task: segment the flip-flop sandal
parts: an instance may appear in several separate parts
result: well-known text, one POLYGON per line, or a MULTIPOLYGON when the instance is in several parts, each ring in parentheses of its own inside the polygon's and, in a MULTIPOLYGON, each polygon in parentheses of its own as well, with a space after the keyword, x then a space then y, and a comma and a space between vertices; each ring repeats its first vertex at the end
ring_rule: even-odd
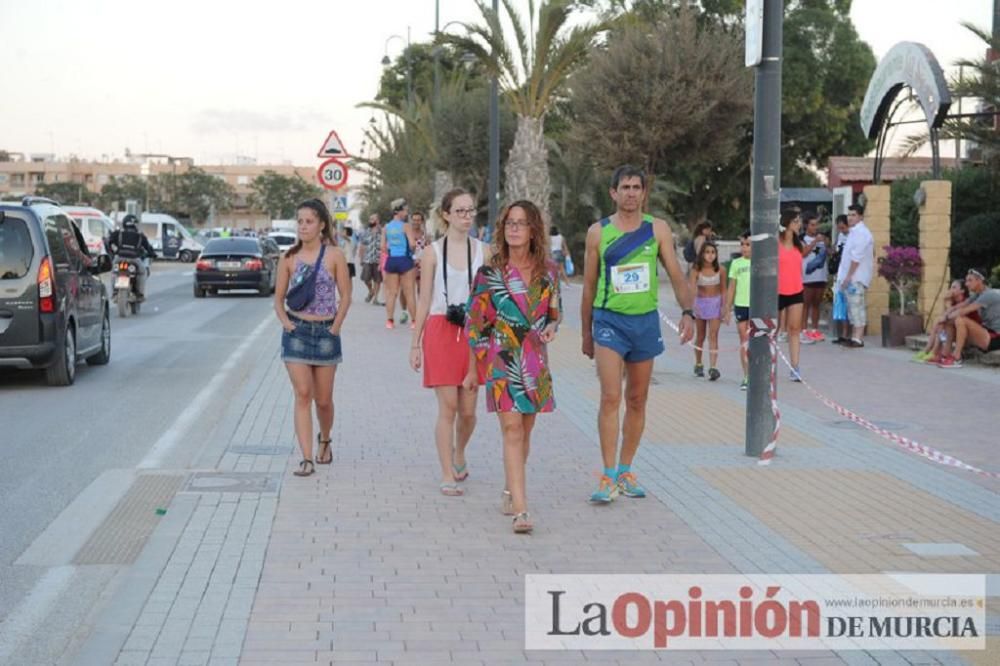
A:
POLYGON ((302 477, 306 477, 312 475, 315 470, 313 461, 308 459, 303 459, 299 465, 299 469, 293 472, 294 475, 302 477))
POLYGON ((324 440, 322 439, 320 434, 318 434, 317 439, 319 446, 319 450, 315 462, 322 465, 328 465, 332 463, 332 438, 324 440))
POLYGON ((456 497, 464 495, 464 490, 454 483, 442 483, 440 486, 440 491, 443 496, 456 497))
POLYGON ((514 516, 512 521, 514 534, 529 534, 534 530, 527 511, 518 513, 514 516))
POLYGON ((469 476, 467 469, 467 463, 460 466, 455 466, 454 464, 452 465, 453 475, 456 482, 461 482, 466 480, 469 476))

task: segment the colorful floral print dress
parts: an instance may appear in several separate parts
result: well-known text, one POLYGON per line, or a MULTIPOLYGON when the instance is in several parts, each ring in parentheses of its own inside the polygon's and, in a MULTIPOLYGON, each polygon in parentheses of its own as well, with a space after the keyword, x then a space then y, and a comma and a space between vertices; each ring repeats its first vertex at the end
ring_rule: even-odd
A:
POLYGON ((489 412, 514 412, 528 414, 552 411, 555 406, 551 373, 549 369, 546 346, 541 337, 541 332, 549 323, 558 321, 560 304, 558 280, 551 267, 527 287, 517 269, 509 266, 502 270, 491 266, 483 266, 476 274, 469 301, 466 329, 470 344, 475 352, 481 378, 485 378, 487 406, 489 412))

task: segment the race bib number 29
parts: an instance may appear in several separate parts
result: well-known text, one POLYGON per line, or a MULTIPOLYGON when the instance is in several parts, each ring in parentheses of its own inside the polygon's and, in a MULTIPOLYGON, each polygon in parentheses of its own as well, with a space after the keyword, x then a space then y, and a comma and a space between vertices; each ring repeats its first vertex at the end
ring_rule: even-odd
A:
POLYGON ((613 267, 612 272, 612 283, 614 292, 619 294, 638 293, 648 291, 650 287, 650 281, 649 268, 648 264, 633 264, 631 265, 621 265, 613 267))

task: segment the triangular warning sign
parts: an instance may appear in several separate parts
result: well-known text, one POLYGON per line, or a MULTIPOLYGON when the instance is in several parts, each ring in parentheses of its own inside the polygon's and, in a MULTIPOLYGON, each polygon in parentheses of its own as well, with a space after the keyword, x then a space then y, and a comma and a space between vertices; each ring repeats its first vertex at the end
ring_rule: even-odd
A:
POLYGON ((323 145, 317 155, 317 157, 324 158, 337 158, 348 157, 349 155, 335 131, 331 130, 323 145))

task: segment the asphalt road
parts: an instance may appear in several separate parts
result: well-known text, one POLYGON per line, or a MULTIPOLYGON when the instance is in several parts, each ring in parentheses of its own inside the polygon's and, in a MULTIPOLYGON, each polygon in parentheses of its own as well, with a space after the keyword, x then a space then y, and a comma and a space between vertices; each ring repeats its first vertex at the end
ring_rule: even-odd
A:
MULTIPOLYGON (((149 295, 140 315, 121 320, 112 309, 112 360, 104 367, 79 366, 74 387, 48 388, 39 372, 0 371, 0 536, 0 622, 23 602, 48 569, 16 561, 49 524, 86 488, 108 469, 132 469, 149 459, 150 449, 164 434, 175 429, 178 418, 239 346, 271 313, 271 299, 242 292, 196 300, 192 293, 193 264, 157 263, 148 284, 149 295)), ((154 467, 184 467, 197 457, 198 437, 186 437, 166 455, 156 455, 154 467)), ((213 413, 219 413, 229 386, 222 384, 216 394, 209 396, 197 422, 200 429, 210 425, 213 413)), ((258 340, 269 348, 277 343, 279 326, 275 322, 274 331, 263 331, 258 340)), ((89 585, 76 583, 81 595, 99 595, 101 584, 89 585)), ((239 382, 240 372, 231 372, 230 384, 239 382)), ((81 612, 88 606, 87 599, 78 599, 81 612)), ((253 346, 246 352, 252 360, 253 346)))

